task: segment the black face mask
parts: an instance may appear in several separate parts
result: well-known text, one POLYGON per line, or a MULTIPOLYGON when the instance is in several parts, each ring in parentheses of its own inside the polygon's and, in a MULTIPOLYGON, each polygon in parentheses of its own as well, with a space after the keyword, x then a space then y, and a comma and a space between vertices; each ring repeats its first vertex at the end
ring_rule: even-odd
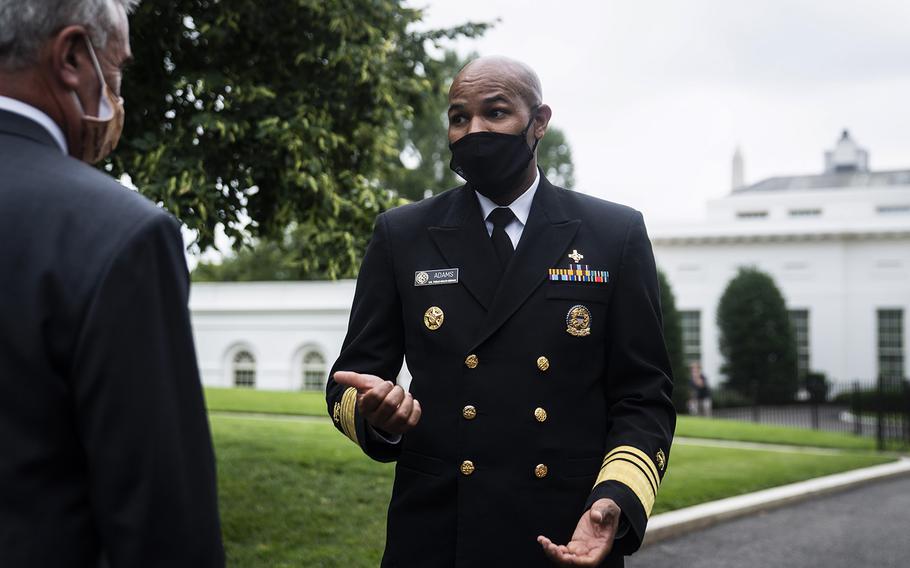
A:
POLYGON ((539 139, 535 139, 533 148, 529 148, 526 141, 527 132, 536 117, 536 107, 527 125, 519 134, 510 134, 486 131, 467 134, 449 146, 452 153, 450 168, 469 183, 479 193, 493 200, 512 192, 534 155, 539 139))

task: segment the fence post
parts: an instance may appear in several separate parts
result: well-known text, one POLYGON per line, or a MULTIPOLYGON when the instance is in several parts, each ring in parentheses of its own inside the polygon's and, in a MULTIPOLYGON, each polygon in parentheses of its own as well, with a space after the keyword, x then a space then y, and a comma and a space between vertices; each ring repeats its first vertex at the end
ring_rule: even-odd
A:
POLYGON ((907 446, 910 446, 910 379, 906 379, 903 381, 904 399, 904 411, 903 421, 905 442, 907 446))
POLYGON ((819 402, 816 400, 811 403, 811 413, 812 429, 819 430, 820 426, 819 415, 819 402))
POLYGON ((852 407, 852 411, 854 419, 854 435, 863 435, 862 413, 860 387, 859 381, 853 381, 852 407))
POLYGON ((883 409, 885 397, 884 390, 884 376, 880 375, 878 378, 877 392, 876 417, 876 426, 877 448, 880 452, 884 450, 884 414, 883 409))
POLYGON ((752 383, 752 420, 756 423, 760 422, 759 392, 759 385, 757 381, 752 383))

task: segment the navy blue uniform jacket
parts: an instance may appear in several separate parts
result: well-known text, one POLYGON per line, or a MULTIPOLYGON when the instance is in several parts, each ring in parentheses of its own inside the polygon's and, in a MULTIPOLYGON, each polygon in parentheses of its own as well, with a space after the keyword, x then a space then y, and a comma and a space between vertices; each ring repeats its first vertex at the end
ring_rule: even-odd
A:
POLYGON ((333 370, 349 370, 395 379, 405 358, 413 379, 409 390, 422 405, 422 420, 395 445, 370 434, 356 407, 356 391, 328 380, 327 405, 337 427, 376 460, 397 461, 383 566, 408 567, 549 566, 536 535, 545 535, 559 543, 568 542, 582 513, 599 497, 613 498, 623 510, 625 531, 605 565, 622 566, 622 556, 638 549, 666 466, 675 423, 670 366, 663 338, 655 263, 641 214, 630 208, 555 187, 542 177, 517 249, 502 274, 474 192, 468 185, 380 215, 360 270, 347 337, 333 370), (420 272, 458 268, 458 283, 424 285, 420 272), (570 281, 580 270, 608 272, 604 282, 570 281), (425 314, 433 307, 442 311, 442 325, 426 325, 425 314))
POLYGON ((47 131, 27 118, 0 110, 0 566, 22 568, 169 567, 206 568, 224 565, 217 506, 214 457, 195 357, 188 307, 189 283, 178 222, 149 201, 87 165, 64 155, 47 131))

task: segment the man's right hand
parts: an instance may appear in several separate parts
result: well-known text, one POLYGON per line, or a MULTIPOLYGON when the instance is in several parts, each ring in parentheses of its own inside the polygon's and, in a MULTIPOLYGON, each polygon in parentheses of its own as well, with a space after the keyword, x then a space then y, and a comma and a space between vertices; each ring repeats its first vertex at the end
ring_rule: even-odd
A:
POLYGON ((403 434, 413 428, 419 421, 422 412, 419 402, 401 387, 374 375, 364 374, 348 371, 338 371, 332 376, 337 383, 354 388, 358 391, 358 409, 362 415, 373 428, 392 434, 403 434))

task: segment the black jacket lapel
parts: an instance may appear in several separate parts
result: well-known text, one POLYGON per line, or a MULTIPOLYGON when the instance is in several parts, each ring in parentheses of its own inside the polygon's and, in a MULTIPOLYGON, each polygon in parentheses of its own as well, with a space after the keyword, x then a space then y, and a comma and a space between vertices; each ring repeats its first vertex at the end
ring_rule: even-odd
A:
MULTIPOLYGON (((527 222, 514 255, 504 274, 490 306, 490 310, 481 332, 471 349, 472 351, 487 339, 511 317, 535 290, 547 279, 548 269, 563 264, 561 257, 571 243, 582 221, 569 219, 558 197, 557 190, 542 175, 527 222)), ((489 243, 490 248, 495 261, 495 252, 489 243)))
POLYGON ((491 240, 487 232, 477 199, 472 190, 467 185, 456 190, 459 194, 441 226, 428 227, 429 234, 452 269, 459 268, 459 278, 465 287, 485 309, 489 309, 495 294, 501 271, 491 240))

